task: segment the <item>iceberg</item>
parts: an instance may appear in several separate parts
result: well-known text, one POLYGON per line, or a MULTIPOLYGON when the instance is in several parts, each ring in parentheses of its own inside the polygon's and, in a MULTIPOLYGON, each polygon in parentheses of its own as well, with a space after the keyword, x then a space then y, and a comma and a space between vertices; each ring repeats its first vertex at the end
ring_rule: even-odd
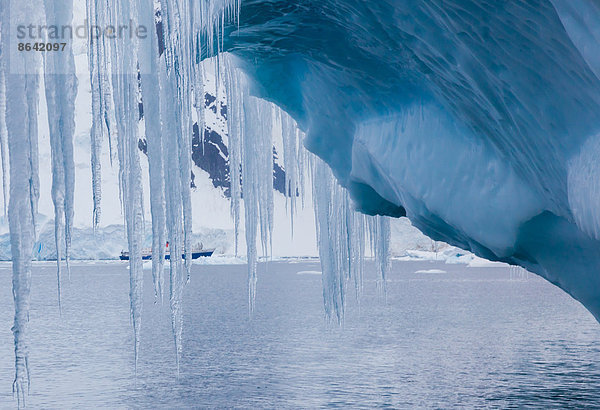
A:
POLYGON ((305 146, 326 161, 342 186, 347 188, 360 210, 366 213, 409 217, 413 224, 435 240, 444 241, 488 259, 522 266, 564 289, 600 319, 600 186, 600 8, 595 0, 474 1, 429 1, 389 0, 373 2, 354 0, 314 0, 305 2, 248 0, 242 2, 239 20, 225 28, 222 49, 238 56, 239 66, 251 77, 253 94, 273 102, 289 113, 306 133, 305 146))
MULTIPOLYGON (((255 307, 259 242, 263 256, 273 255, 274 195, 274 133, 282 133, 285 173, 282 190, 289 207, 292 232, 297 199, 304 203, 304 164, 310 164, 317 235, 321 263, 325 316, 343 321, 346 282, 354 280, 357 295, 361 294, 366 241, 375 257, 379 289, 385 295, 390 251, 391 217, 406 217, 433 240, 446 242, 487 259, 522 266, 564 289, 600 320, 600 162, 600 7, 595 0, 383 0, 367 2, 360 0, 157 0, 86 0, 86 16, 93 26, 150 28, 150 36, 89 38, 87 46, 91 119, 90 130, 92 221, 95 233, 112 200, 103 202, 102 176, 111 170, 101 166, 103 142, 107 136, 111 159, 114 138, 118 162, 119 210, 123 213, 130 258, 130 307, 136 365, 141 337, 143 268, 140 258, 145 231, 143 177, 140 149, 147 153, 154 252, 161 253, 166 239, 174 258, 169 262, 168 295, 177 369, 183 350, 183 297, 191 267, 193 160, 194 123, 198 130, 198 143, 204 140, 206 74, 203 61, 213 57, 217 100, 221 97, 218 84, 225 83, 229 147, 229 184, 236 253, 239 223, 244 217, 248 271, 248 298, 250 314, 255 307), (322 161, 300 150, 300 140, 322 161)), ((10 3, 10 13, 1 13, 0 94, 0 148, 3 173, 3 198, 9 222, 13 271, 15 367, 14 391, 23 401, 29 388, 29 297, 40 193, 38 138, 38 105, 43 83, 52 158, 52 178, 59 293, 62 254, 68 268, 74 231, 75 184, 74 123, 78 82, 73 49, 42 59, 40 53, 24 53, 12 44, 15 20, 43 24, 70 22, 74 7, 29 1, 10 3)), ((151 263, 155 298, 162 300, 165 292, 162 257, 151 263)))

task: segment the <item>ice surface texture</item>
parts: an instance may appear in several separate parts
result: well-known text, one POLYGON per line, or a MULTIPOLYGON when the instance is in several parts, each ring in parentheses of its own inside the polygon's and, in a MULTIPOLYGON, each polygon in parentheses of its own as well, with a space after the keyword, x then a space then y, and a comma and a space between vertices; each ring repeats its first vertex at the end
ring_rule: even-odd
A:
POLYGON ((307 133, 306 146, 325 160, 365 212, 408 216, 417 227, 436 240, 446 241, 482 256, 521 265, 555 283, 585 305, 598 319, 600 315, 600 191, 598 184, 600 173, 600 9, 594 0, 542 0, 520 1, 490 0, 383 0, 379 1, 345 0, 270 1, 244 0, 239 24, 228 26, 223 47, 242 59, 242 68, 255 80, 255 93, 283 107, 307 133))

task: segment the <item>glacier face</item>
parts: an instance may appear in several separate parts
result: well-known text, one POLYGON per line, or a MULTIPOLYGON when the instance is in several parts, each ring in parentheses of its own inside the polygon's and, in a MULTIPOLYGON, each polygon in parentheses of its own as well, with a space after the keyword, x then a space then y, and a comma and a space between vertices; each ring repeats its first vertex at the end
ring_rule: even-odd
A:
POLYGON ((435 0, 431 1, 385 0, 370 3, 359 0, 311 0, 300 2, 277 0, 243 0, 239 23, 228 27, 223 48, 241 58, 241 65, 254 81, 254 93, 279 105, 294 117, 307 134, 306 146, 325 160, 364 211, 398 216, 406 214, 424 233, 490 259, 523 265, 564 289, 600 319, 600 221, 599 158, 600 150, 600 9, 594 0, 542 0, 520 1, 488 0, 435 0))

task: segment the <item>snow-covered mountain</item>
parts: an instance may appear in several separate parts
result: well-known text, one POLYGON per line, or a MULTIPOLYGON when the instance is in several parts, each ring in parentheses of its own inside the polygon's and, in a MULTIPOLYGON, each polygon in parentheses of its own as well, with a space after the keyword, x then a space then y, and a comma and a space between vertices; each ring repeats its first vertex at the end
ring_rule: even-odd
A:
MULTIPOLYGON (((76 103, 74 149, 75 171, 75 207, 72 257, 84 259, 115 258, 127 247, 127 242, 119 193, 118 172, 119 167, 116 152, 116 141, 103 140, 101 162, 102 184, 101 219, 99 230, 94 234, 92 227, 93 202, 90 161, 91 94, 85 41, 75 39, 74 49, 79 82, 76 103)), ((216 253, 234 254, 233 223, 230 215, 227 125, 226 120, 227 110, 223 85, 217 86, 213 71, 214 65, 207 61, 206 68, 206 101, 204 139, 200 137, 198 126, 194 124, 192 150, 193 167, 191 177, 194 239, 207 247, 216 247, 216 253)), ((300 209, 295 218, 294 237, 292 237, 284 190, 284 172, 279 157, 281 150, 281 136, 274 135, 274 186, 278 193, 274 198, 276 227, 273 233, 273 256, 315 256, 316 252, 313 212, 310 206, 300 209)), ((40 175, 40 188, 39 213, 37 220, 38 237, 33 256, 41 259, 55 258, 53 207, 51 196, 51 174, 43 171, 40 175)), ((42 85, 39 112, 39 158, 41 170, 50 170, 51 157, 46 105, 42 85)), ((144 191, 144 212, 146 223, 146 246, 151 244, 148 162, 141 119, 140 154, 144 191)), ((0 259, 10 260, 10 243, 6 218, 2 217, 0 227, 0 259)), ((75 19, 85 16, 85 4, 76 4, 75 19)), ((245 248, 242 232, 238 253, 244 256, 245 248)), ((304 204, 308 205, 312 202, 308 197, 304 204)))
MULTIPOLYGON (((74 141, 75 177, 75 209, 72 248, 72 259, 114 259, 128 246, 120 199, 115 141, 104 140, 101 159, 102 185, 101 220, 99 228, 95 234, 92 228, 93 209, 90 158, 91 101, 85 44, 77 43, 76 63, 79 75, 79 86, 76 104, 76 132, 74 141)), ((192 155, 193 165, 191 179, 192 190, 194 239, 207 247, 215 247, 217 254, 233 255, 234 251, 233 221, 230 214, 230 182, 227 128, 227 107, 223 83, 217 87, 213 63, 206 62, 205 126, 202 139, 196 122, 193 128, 192 155)), ((273 178, 275 209, 275 218, 273 244, 273 256, 317 256, 314 219, 310 189, 306 189, 307 197, 294 219, 293 235, 284 193, 285 175, 281 159, 282 145, 281 135, 274 134, 273 161, 273 178)), ((51 174, 43 171, 40 175, 40 194, 38 222, 38 238, 34 250, 34 257, 40 259, 52 259, 56 257, 54 238, 53 207, 51 196, 51 174)), ((392 249, 395 255, 405 255, 407 250, 418 249, 429 250, 433 242, 411 226, 407 220, 394 222, 392 249)), ((40 129, 39 147, 40 169, 50 170, 50 145, 45 100, 42 95, 40 99, 39 119, 40 129)), ((148 167, 145 138, 141 134, 139 143, 144 189, 144 206, 146 225, 146 245, 151 246, 151 235, 148 167)), ((6 218, 0 216, 0 260, 11 260, 10 243, 6 218)), ((238 254, 245 255, 244 235, 241 231, 238 254)))

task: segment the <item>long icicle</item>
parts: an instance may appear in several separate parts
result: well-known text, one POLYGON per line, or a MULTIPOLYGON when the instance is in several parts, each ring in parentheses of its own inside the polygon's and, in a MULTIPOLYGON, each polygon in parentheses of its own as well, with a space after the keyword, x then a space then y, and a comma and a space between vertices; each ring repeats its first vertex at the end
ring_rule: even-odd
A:
POLYGON ((4 53, 0 53, 0 154, 2 170, 2 182, 3 204, 3 214, 5 218, 7 217, 8 195, 8 178, 9 170, 8 161, 7 133, 5 117, 6 109, 6 94, 4 53))
MULTIPOLYGON (((141 325, 143 284, 142 258, 142 240, 143 230, 141 169, 139 159, 138 138, 138 124, 139 114, 138 109, 137 52, 137 37, 124 36, 117 39, 117 50, 113 50, 112 56, 113 72, 113 93, 118 132, 119 171, 124 207, 129 249, 130 285, 130 308, 134 334, 134 352, 136 371, 139 353, 141 325)), ((115 26, 137 23, 136 3, 113 0, 111 22, 115 26)))
POLYGON ((163 278, 165 253, 165 189, 163 158, 163 137, 161 127, 160 96, 160 87, 158 71, 158 41, 154 19, 154 0, 138 0, 138 8, 140 12, 140 24, 150 28, 148 44, 140 42, 140 46, 138 50, 139 58, 142 98, 144 109, 144 114, 149 170, 150 189, 151 193, 150 200, 152 219, 152 254, 158 256, 152 258, 152 269, 155 297, 162 302, 163 298, 164 279, 163 278))
MULTIPOLYGON (((4 73, 6 80, 6 99, 11 103, 7 105, 5 114, 8 136, 10 171, 10 195, 8 213, 10 231, 13 275, 12 282, 15 311, 13 328, 15 360, 15 378, 13 384, 13 394, 17 395, 19 406, 25 403, 25 395, 29 390, 30 383, 29 368, 29 312, 31 281, 31 268, 32 250, 35 239, 35 216, 39 194, 37 138, 37 125, 40 57, 38 53, 14 53, 11 57, 11 70, 4 66, 4 73)), ((43 11, 32 1, 12 2, 10 19, 41 22, 43 18, 43 11)), ((0 6, 0 15, 2 19, 2 50, 9 50, 10 39, 8 35, 9 13, 4 8, 8 6, 3 2, 0 6)))
MULTIPOLYGON (((90 132, 91 154, 92 190, 93 200, 93 228, 95 232, 100 224, 101 210, 101 165, 100 161, 104 123, 103 91, 102 66, 104 62, 103 53, 103 40, 89 35, 88 46, 88 65, 90 76, 92 111, 92 124, 90 132)), ((94 0, 87 0, 86 5, 87 17, 88 21, 91 26, 101 26, 104 14, 104 9, 98 6, 98 2, 94 0)))
MULTIPOLYGON (((72 48, 69 44, 62 53, 49 53, 45 55, 45 86, 48 114, 52 162, 52 197, 54 205, 55 223, 55 241, 57 256, 57 286, 59 309, 61 304, 61 293, 60 289, 62 249, 65 248, 65 259, 69 270, 69 254, 73 215, 74 179, 73 139, 75 124, 75 100, 77 92, 77 78, 75 72, 75 66, 72 48)), ((52 0, 44 0, 47 24, 56 24, 65 25, 70 23, 72 19, 72 3, 66 2, 57 3, 52 0)))
POLYGON ((183 263, 182 254, 185 250, 184 213, 184 190, 190 190, 190 172, 185 179, 182 170, 187 166, 181 162, 186 161, 187 156, 182 157, 182 125, 188 123, 188 118, 182 114, 182 93, 186 93, 190 90, 181 87, 181 80, 178 76, 189 74, 186 70, 180 67, 181 49, 180 37, 182 28, 180 19, 181 15, 175 11, 179 4, 175 1, 161 0, 161 12, 163 27, 165 51, 160 62, 161 90, 161 109, 164 116, 162 123, 163 127, 163 135, 169 135, 164 144, 165 154, 166 206, 167 236, 169 242, 170 264, 170 301, 172 328, 175 346, 177 374, 180 370, 180 360, 183 349, 182 343, 183 333, 183 289, 187 275, 183 273, 187 270, 183 263), (172 130, 177 130, 177 135, 173 135, 172 130))
POLYGON ((343 321, 346 297, 346 282, 353 279, 357 298, 359 304, 363 288, 365 241, 369 240, 372 253, 375 259, 377 274, 377 288, 385 296, 387 278, 390 268, 390 219, 383 216, 366 216, 356 211, 347 191, 339 185, 329 167, 320 158, 310 155, 314 207, 317 232, 317 241, 322 269, 323 295, 326 319, 330 320, 334 318, 339 322, 343 321))
POLYGON ((180 69, 184 75, 178 76, 178 88, 180 100, 182 104, 180 117, 181 121, 180 127, 181 131, 178 135, 180 139, 180 176, 182 183, 183 225, 185 261, 186 271, 186 284, 190 281, 192 261, 191 245, 192 231, 191 175, 192 171, 192 128, 193 128, 191 111, 193 102, 193 90, 194 78, 192 44, 192 30, 190 2, 185 0, 180 0, 178 9, 180 13, 179 17, 181 34, 180 43, 180 69))
POLYGON ((334 201, 339 189, 327 165, 318 158, 313 157, 313 195, 317 240, 322 271, 323 298, 326 318, 330 320, 335 317, 340 324, 343 320, 345 305, 345 280, 340 263, 340 256, 344 247, 340 247, 336 231, 336 222, 340 221, 334 216, 339 210, 340 203, 334 201))
POLYGON ((390 221, 388 217, 378 215, 378 216, 371 217, 375 219, 374 223, 375 227, 374 252, 377 274, 377 284, 380 292, 384 297, 387 297, 387 279, 391 265, 390 256, 390 240, 391 236, 390 221))
POLYGON ((228 142, 229 154, 230 184, 230 212, 232 216, 234 224, 234 233, 235 255, 238 256, 238 245, 240 220, 241 190, 241 135, 243 124, 243 106, 241 102, 241 93, 239 81, 239 77, 236 72, 230 55, 226 55, 224 59, 225 76, 227 96, 227 109, 228 142))
MULTIPOLYGON (((175 347, 177 373, 179 376, 182 347, 183 314, 182 310, 183 280, 183 269, 181 255, 182 246, 181 233, 183 229, 181 195, 181 179, 179 173, 179 146, 177 137, 171 135, 165 142, 165 180, 169 181, 166 185, 166 199, 167 237, 169 242, 170 264, 170 303, 172 328, 175 347)), ((171 37, 171 32, 175 30, 171 15, 170 5, 167 0, 161 0, 161 12, 163 27, 165 50, 163 55, 165 68, 161 72, 163 88, 161 98, 164 116, 163 123, 165 136, 169 130, 178 130, 177 113, 177 92, 174 76, 176 54, 171 37)))
MULTIPOLYGON (((228 125, 229 137, 232 210, 237 238, 237 234, 239 219, 240 200, 243 194, 246 246, 248 273, 248 299, 249 313, 251 318, 254 311, 256 294, 258 254, 256 245, 261 216, 259 207, 261 187, 260 180, 261 160, 266 159, 261 154, 261 139, 263 135, 260 118, 261 114, 258 104, 258 99, 249 97, 247 82, 240 70, 236 68, 233 56, 223 55, 228 102, 228 125), (238 171, 241 167, 241 184, 239 184, 238 171)), ((272 150, 270 146, 267 161, 270 171, 272 166, 272 150)), ((264 252, 265 241, 261 240, 264 252)))
POLYGON ((289 205, 289 212, 292 237, 294 232, 294 218, 297 208, 296 201, 299 190, 299 173, 304 172, 298 165, 299 160, 298 155, 298 137, 297 126, 291 117, 280 109, 281 126, 283 143, 283 160, 285 172, 285 184, 284 195, 286 198, 286 205, 289 205))

